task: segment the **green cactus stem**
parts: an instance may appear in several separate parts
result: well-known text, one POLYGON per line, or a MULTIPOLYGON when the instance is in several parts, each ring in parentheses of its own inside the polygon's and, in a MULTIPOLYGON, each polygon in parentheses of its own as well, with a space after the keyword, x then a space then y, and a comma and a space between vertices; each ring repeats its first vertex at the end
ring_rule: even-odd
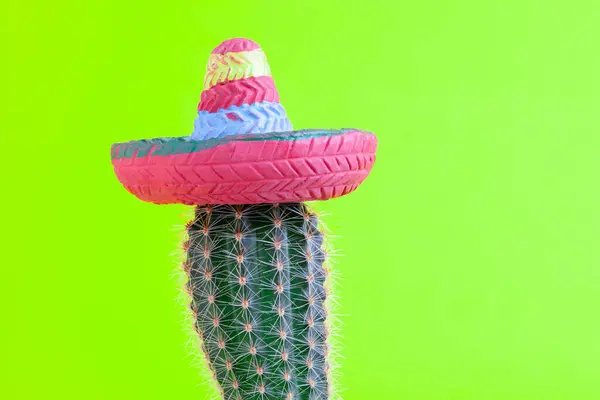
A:
POLYGON ((185 268, 188 279, 187 285, 196 330, 201 339, 202 349, 225 400, 284 399, 313 400, 329 398, 331 389, 329 356, 328 325, 325 255, 318 217, 303 203, 284 204, 234 205, 218 205, 196 206, 194 219, 187 226, 188 238, 184 245, 186 253, 185 268))

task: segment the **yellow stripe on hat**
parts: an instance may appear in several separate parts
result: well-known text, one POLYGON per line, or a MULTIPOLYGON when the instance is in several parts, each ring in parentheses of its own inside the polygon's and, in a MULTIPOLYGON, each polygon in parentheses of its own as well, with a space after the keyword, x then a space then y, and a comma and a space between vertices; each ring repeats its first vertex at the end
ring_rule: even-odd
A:
POLYGON ((255 50, 239 52, 231 52, 223 54, 211 54, 208 63, 204 83, 204 89, 206 90, 219 83, 252 77, 265 76, 271 76, 270 68, 267 62, 265 54, 260 48, 255 50))

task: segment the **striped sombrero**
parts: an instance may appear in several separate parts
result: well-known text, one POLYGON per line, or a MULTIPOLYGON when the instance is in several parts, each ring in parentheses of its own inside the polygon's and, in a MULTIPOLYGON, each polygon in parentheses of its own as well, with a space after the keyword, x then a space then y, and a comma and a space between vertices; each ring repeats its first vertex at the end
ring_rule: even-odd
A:
POLYGON ((126 189, 141 200, 159 204, 248 204, 321 200, 344 195, 353 191, 364 181, 374 164, 377 140, 374 134, 356 129, 315 129, 294 131, 279 98, 264 52, 255 42, 245 39, 232 39, 224 42, 214 49, 210 56, 193 133, 189 136, 140 140, 113 144, 111 151, 112 164, 119 180, 126 189))

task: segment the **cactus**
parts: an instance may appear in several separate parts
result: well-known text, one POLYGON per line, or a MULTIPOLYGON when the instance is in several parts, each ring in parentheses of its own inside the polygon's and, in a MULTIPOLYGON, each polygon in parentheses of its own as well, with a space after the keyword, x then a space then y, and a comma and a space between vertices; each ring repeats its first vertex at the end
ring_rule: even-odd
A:
POLYGON ((200 206, 195 208, 195 217, 187 226, 188 238, 184 245, 186 254, 185 269, 188 277, 187 288, 192 299, 191 304, 196 330, 202 340, 202 348, 225 399, 326 399, 331 388, 329 376, 330 371, 325 279, 328 273, 324 266, 323 234, 319 229, 317 216, 303 203, 284 204, 200 206))
POLYGON ((141 200, 158 204, 194 205, 195 217, 187 224, 184 267, 195 329, 201 340, 203 353, 225 400, 283 399, 322 400, 332 396, 327 278, 323 233, 319 229, 319 219, 304 202, 343 196, 353 191, 365 180, 374 164, 377 139, 372 133, 355 129, 311 129, 294 131, 279 98, 265 55, 257 44, 247 39, 231 39, 220 44, 210 56, 194 129, 190 136, 133 141, 112 145, 111 156, 116 175, 125 188, 141 200))

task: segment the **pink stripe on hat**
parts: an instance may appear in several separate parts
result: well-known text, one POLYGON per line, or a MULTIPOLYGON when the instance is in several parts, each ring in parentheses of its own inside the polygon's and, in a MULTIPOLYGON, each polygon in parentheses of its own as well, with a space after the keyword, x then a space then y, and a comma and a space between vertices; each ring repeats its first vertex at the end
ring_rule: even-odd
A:
POLYGON ((207 111, 213 113, 221 109, 226 109, 232 106, 240 106, 244 104, 248 104, 266 102, 279 103, 280 99, 272 77, 268 76, 259 76, 236 80, 216 85, 207 90, 203 91, 201 95, 201 101, 198 106, 198 111, 207 111))
POLYGON ((250 51, 260 49, 260 46, 255 42, 251 40, 242 38, 233 38, 223 42, 214 49, 210 54, 224 54, 230 52, 235 52, 250 51))

